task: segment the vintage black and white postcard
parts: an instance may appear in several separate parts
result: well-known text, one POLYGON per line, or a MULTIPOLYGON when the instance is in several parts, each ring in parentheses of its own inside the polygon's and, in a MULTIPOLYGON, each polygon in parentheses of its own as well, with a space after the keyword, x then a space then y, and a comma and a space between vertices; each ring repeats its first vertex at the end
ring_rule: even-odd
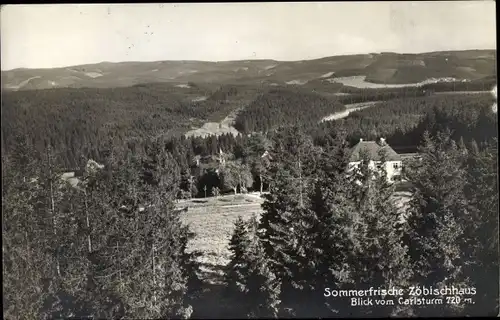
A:
POLYGON ((2 5, 1 9, 1 91, 3 316, 7 319, 96 318, 104 319, 315 318, 497 316, 499 308, 499 253, 496 9, 494 1, 297 2, 2 5))

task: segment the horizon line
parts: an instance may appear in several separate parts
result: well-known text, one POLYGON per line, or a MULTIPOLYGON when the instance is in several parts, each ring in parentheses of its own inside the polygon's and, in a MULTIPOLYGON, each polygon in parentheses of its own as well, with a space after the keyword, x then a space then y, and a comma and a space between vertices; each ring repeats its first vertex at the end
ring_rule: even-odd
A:
POLYGON ((483 48, 481 49, 477 48, 475 49, 456 49, 432 51, 416 52, 407 52, 385 51, 361 53, 342 54, 325 56, 309 59, 287 60, 279 60, 270 58, 252 59, 217 60, 198 60, 194 59, 184 60, 179 59, 159 60, 132 60, 110 61, 103 61, 70 65, 54 67, 37 67, 33 68, 23 67, 19 67, 5 70, 3 68, 0 72, 6 72, 20 70, 45 70, 60 69, 102 64, 137 63, 167 62, 192 62, 215 63, 240 62, 247 61, 262 61, 287 62, 295 62, 319 60, 332 57, 355 56, 360 55, 385 54, 390 53, 392 54, 407 55, 405 54, 414 55, 436 53, 453 52, 476 51, 496 51, 496 48, 483 48))

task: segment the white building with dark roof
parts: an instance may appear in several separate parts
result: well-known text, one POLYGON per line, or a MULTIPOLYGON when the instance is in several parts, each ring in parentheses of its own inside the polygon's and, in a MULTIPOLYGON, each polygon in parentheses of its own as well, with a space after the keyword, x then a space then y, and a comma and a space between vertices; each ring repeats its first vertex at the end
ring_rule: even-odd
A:
POLYGON ((361 162, 363 152, 366 152, 370 161, 369 163, 369 167, 374 170, 382 169, 382 165, 384 165, 388 180, 392 182, 400 180, 402 169, 402 157, 398 154, 386 143, 384 138, 381 138, 377 141, 364 141, 362 139, 352 148, 349 160, 348 168, 348 172, 359 166, 361 162), (382 158, 384 154, 385 158, 385 163, 382 158))

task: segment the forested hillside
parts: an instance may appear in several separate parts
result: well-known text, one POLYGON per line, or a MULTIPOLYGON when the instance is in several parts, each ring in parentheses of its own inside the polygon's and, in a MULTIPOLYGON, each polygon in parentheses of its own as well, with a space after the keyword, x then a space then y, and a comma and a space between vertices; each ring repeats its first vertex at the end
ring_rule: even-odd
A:
POLYGON ((2 154, 9 154, 15 134, 25 135, 39 151, 44 149, 46 142, 61 153, 58 157, 59 163, 70 168, 80 164, 80 155, 97 159, 101 157, 100 153, 108 147, 110 142, 123 145, 133 140, 160 136, 167 137, 178 136, 195 126, 199 126, 207 121, 220 121, 231 112, 249 102, 255 94, 256 89, 238 86, 207 88, 192 84, 186 89, 163 84, 149 84, 125 88, 103 89, 90 88, 74 89, 53 89, 34 91, 4 92, 2 96, 2 154), (193 99, 201 96, 205 99, 193 99))
MULTIPOLYGON (((459 94, 434 95, 424 94, 415 89, 349 89, 353 94, 349 97, 324 97, 319 93, 309 93, 297 88, 269 88, 238 85, 217 87, 198 86, 192 83, 188 88, 173 87, 160 84, 149 84, 127 88, 105 89, 58 89, 4 93, 2 101, 2 153, 4 157, 10 154, 16 135, 24 135, 38 152, 44 151, 47 142, 57 151, 56 160, 62 167, 73 168, 81 166, 85 158, 101 160, 113 144, 125 149, 136 148, 146 139, 162 137, 169 141, 179 141, 181 134, 206 121, 219 121, 233 111, 241 110, 236 119, 236 126, 244 133, 259 131, 271 131, 279 127, 298 123, 319 140, 337 130, 344 130, 351 144, 360 138, 369 139, 385 136, 391 145, 415 147, 431 120, 421 123, 422 119, 431 112, 440 112, 453 117, 454 137, 462 136, 481 141, 496 130, 495 114, 489 111, 494 99, 489 93, 469 95, 459 94), (347 119, 318 123, 323 116, 345 109, 337 100, 348 102, 356 97, 363 101, 381 101, 373 107, 353 112, 347 119), (192 101, 194 97, 203 96, 206 100, 192 101)), ((236 139, 228 136, 203 138, 192 137, 182 143, 190 146, 189 157, 181 157, 185 167, 196 154, 201 155, 214 154, 221 146, 218 141, 232 141, 222 144, 223 149, 231 153, 238 152, 234 141, 245 141, 244 135, 236 139)))
POLYGON ((221 317, 285 317, 483 315, 498 304, 498 283, 484 279, 498 279, 497 116, 491 109, 492 95, 449 95, 396 98, 354 113, 345 119, 317 124, 324 112, 342 105, 314 94, 276 90, 266 94, 283 93, 272 100, 237 87, 216 88, 204 93, 209 98, 197 104, 160 87, 138 87, 122 89, 49 90, 6 94, 2 102, 2 188, 4 284, 4 317, 9 319, 86 317, 169 318, 210 317, 215 313, 221 317), (208 196, 262 189, 267 191, 260 218, 237 222, 229 247, 232 254, 230 263, 221 270, 225 279, 217 305, 210 305, 214 286, 200 279, 199 252, 187 252, 187 243, 195 235, 180 221, 182 213, 173 207, 176 199, 208 196), (384 135, 390 144, 417 147, 422 161, 409 162, 404 171, 413 195, 405 219, 391 199, 396 190, 377 172, 372 181, 367 158, 351 178, 344 174, 350 144, 360 138, 371 139, 384 135), (413 283, 436 287, 443 285, 475 289, 474 304, 418 305, 401 303, 395 306, 353 308, 347 300, 325 295, 326 291, 385 287, 389 284, 406 288, 413 283), (249 135, 187 138, 177 133, 196 122, 239 108, 246 99, 251 107, 252 125, 268 131, 249 135), (84 172, 76 189, 59 178, 70 166, 80 166, 84 172), (83 166, 90 158, 103 164, 102 170, 83 166))
POLYGON ((488 77, 477 80, 471 81, 456 81, 429 83, 417 86, 413 86, 381 88, 361 88, 343 85, 338 92, 345 94, 339 96, 340 101, 345 104, 373 101, 383 101, 398 98, 413 98, 432 95, 434 93, 445 93, 453 94, 456 92, 482 92, 490 91, 496 84, 496 77, 488 77))
POLYGON ((306 126, 310 126, 315 124, 325 116, 335 112, 339 112, 346 109, 343 105, 334 100, 325 98, 314 93, 308 93, 297 89, 293 91, 289 89, 272 89, 260 96, 237 115, 235 126, 240 132, 247 133, 258 131, 269 131, 281 126, 289 124, 300 124, 306 126))
POLYGON ((369 83, 388 84, 405 84, 421 82, 431 78, 440 78, 449 77, 473 80, 490 76, 494 77, 496 73, 496 50, 468 50, 464 51, 434 52, 418 54, 401 54, 390 52, 324 57, 319 59, 296 61, 254 60, 224 61, 213 62, 203 61, 168 61, 101 63, 50 69, 18 69, 2 71, 2 89, 13 90, 33 90, 70 87, 77 88, 92 87, 103 88, 124 87, 153 82, 173 83, 236 84, 254 85, 266 82, 280 85, 293 84, 303 84, 341 77, 364 76, 369 83))
POLYGON ((56 150, 64 151, 62 163, 71 167, 78 163, 80 155, 97 156, 105 141, 112 139, 119 143, 124 143, 125 138, 142 138, 152 135, 170 135, 183 127, 189 126, 191 118, 203 119, 210 114, 208 108, 198 108, 195 103, 186 103, 167 91, 155 88, 131 87, 132 88, 102 89, 59 89, 4 93, 2 99, 2 127, 3 151, 8 154, 15 134, 26 135, 38 150, 42 150, 47 142, 56 150))
POLYGON ((372 141, 378 137, 386 137, 391 145, 400 146, 416 145, 421 139, 423 132, 431 127, 436 120, 430 120, 422 121, 425 116, 441 118, 437 121, 450 121, 448 126, 453 132, 455 138, 464 137, 471 139, 484 140, 486 136, 494 136, 496 132, 495 122, 496 114, 490 111, 494 101, 490 93, 476 95, 437 95, 424 97, 395 99, 380 102, 376 106, 353 112, 346 118, 341 120, 334 124, 324 123, 320 126, 341 126, 348 134, 350 141, 356 141, 362 138, 372 141))
POLYGON ((2 150, 4 155, 8 155, 12 146, 14 137, 18 134, 25 135, 38 151, 45 149, 46 142, 62 153, 56 157, 61 165, 72 168, 81 164, 81 156, 100 159, 110 143, 121 145, 140 139, 162 136, 167 138, 177 136, 207 121, 220 121, 230 113, 243 107, 250 105, 243 113, 253 113, 258 124, 265 115, 272 126, 281 125, 282 117, 287 118, 286 123, 302 122, 306 125, 316 122, 321 116, 342 109, 342 106, 318 95, 301 91, 279 90, 267 92, 266 88, 236 85, 211 88, 201 87, 192 84, 187 88, 180 88, 159 84, 149 84, 126 88, 104 89, 89 88, 77 89, 53 89, 34 91, 5 92, 2 101, 2 150), (277 106, 272 112, 260 113, 271 106, 277 106))

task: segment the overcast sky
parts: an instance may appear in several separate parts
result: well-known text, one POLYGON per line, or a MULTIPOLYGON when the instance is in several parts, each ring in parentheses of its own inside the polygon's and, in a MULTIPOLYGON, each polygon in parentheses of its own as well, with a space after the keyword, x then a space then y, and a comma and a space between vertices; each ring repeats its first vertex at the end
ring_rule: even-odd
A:
POLYGON ((28 68, 49 68, 108 61, 201 60, 217 61, 243 59, 303 60, 335 55, 387 51, 414 53, 430 51, 472 49, 496 49, 495 1, 445 1, 439 2, 410 2, 246 3, 149 4, 89 5, 60 4, 42 5, 4 5, 1 10, 1 70, 23 67, 28 68))

